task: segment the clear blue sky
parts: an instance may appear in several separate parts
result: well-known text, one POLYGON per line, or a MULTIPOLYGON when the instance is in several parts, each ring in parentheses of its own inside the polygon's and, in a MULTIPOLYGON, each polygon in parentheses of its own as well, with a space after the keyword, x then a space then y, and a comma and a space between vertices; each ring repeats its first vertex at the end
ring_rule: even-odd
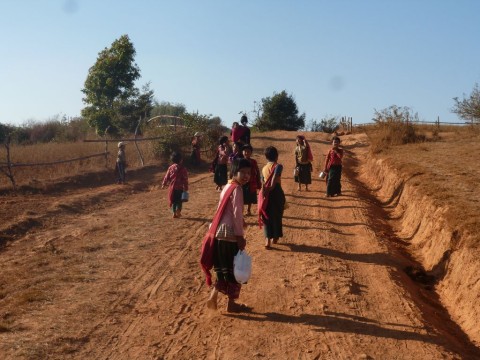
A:
POLYGON ((470 94, 475 84, 480 82, 480 0, 169 0, 0 0, 0 34, 2 47, 0 59, 0 123, 20 125, 29 120, 45 121, 59 115, 78 116, 84 105, 81 91, 89 69, 95 62, 100 51, 124 34, 128 34, 137 52, 135 60, 142 72, 138 87, 150 81, 156 100, 184 104, 188 110, 221 117, 226 126, 238 120, 240 111, 252 112, 255 102, 284 90, 295 97, 300 113, 306 112, 306 120, 319 120, 327 115, 351 116, 356 123, 369 122, 375 111, 394 105, 408 106, 424 120, 461 121, 450 110, 454 103, 452 98, 470 94))

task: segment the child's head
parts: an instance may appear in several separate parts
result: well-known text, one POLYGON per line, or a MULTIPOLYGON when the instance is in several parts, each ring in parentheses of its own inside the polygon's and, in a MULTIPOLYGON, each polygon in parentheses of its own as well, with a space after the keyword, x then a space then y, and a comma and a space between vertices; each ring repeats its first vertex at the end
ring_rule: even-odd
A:
POLYGON ((334 147, 338 147, 340 143, 340 138, 336 136, 335 135, 332 139, 332 146, 334 147))
POLYGON ((221 136, 219 139, 219 145, 224 145, 228 143, 228 137, 226 136, 221 136))
POLYGON ((298 135, 296 138, 296 140, 297 144, 302 145, 304 145, 305 139, 306 138, 302 135, 298 135))
POLYGON ((242 115, 241 120, 242 125, 245 126, 246 126, 247 122, 248 124, 248 119, 246 115, 242 115))
POLYGON ((241 144, 237 142, 233 142, 232 145, 232 151, 235 153, 237 153, 241 152, 241 144))
POLYGON ((251 166, 250 162, 246 159, 241 158, 237 158, 232 162, 230 174, 231 179, 236 180, 239 184, 243 185, 249 182, 251 174, 251 166))
POLYGON ((264 152, 265 156, 268 161, 274 162, 278 160, 278 153, 277 149, 273 146, 270 146, 266 148, 264 152))
POLYGON ((239 123, 237 122, 233 122, 232 127, 234 129, 238 127, 239 125, 239 123))
POLYGON ((251 156, 253 151, 253 147, 249 144, 244 144, 242 148, 243 156, 247 159, 249 159, 251 156))
POLYGON ((180 164, 182 161, 182 154, 179 152, 172 152, 171 156, 170 158, 172 162, 176 164, 180 164))

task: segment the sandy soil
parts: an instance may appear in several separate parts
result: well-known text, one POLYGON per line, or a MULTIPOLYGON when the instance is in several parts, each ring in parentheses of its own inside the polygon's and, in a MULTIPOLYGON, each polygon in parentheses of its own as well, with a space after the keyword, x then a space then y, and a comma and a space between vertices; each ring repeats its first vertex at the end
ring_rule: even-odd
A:
MULTIPOLYGON (((82 183, 60 186, 57 191, 1 197, 0 254, 2 269, 0 276, 0 359, 373 359, 480 359, 480 352, 442 306, 432 283, 413 281, 405 269, 416 269, 416 260, 397 239, 394 229, 382 220, 389 216, 375 197, 359 159, 366 155, 366 138, 360 134, 343 137, 347 153, 343 183, 343 197, 324 198, 325 184, 316 176, 329 145, 322 134, 309 135, 315 159, 314 181, 309 192, 297 192, 292 178, 294 138, 288 131, 254 136, 253 147, 259 149, 272 144, 280 150, 280 161, 285 167, 283 183, 289 205, 284 218, 284 238, 271 250, 264 250, 262 233, 258 228, 255 217, 248 217, 247 248, 254 260, 252 280, 242 288, 240 300, 250 307, 249 311, 234 314, 225 312, 226 298, 220 297, 218 311, 207 310, 205 303, 209 292, 198 264, 200 245, 218 201, 211 174, 203 170, 190 173, 190 201, 185 205, 182 219, 172 219, 167 206, 166 191, 159 188, 164 169, 151 167, 129 173, 129 185, 107 185, 93 178, 82 183)), ((260 165, 266 163, 258 150, 256 156, 260 165)))

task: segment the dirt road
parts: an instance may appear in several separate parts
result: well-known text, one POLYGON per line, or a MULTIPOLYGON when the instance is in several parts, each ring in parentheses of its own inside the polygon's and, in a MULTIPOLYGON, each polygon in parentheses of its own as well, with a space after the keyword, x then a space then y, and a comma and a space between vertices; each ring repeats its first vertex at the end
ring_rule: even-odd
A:
POLYGON ((427 286, 413 282, 402 270, 412 262, 397 245, 390 229, 377 220, 386 215, 376 205, 372 192, 361 181, 361 158, 366 154, 365 137, 350 134, 343 138, 347 152, 343 182, 343 197, 324 198, 325 184, 316 177, 329 145, 322 134, 308 134, 314 157, 314 181, 309 192, 297 192, 292 178, 294 141, 292 133, 278 132, 254 137, 255 157, 261 166, 265 163, 260 149, 272 144, 280 150, 279 162, 285 165, 283 184, 289 205, 284 218, 284 238, 271 250, 264 250, 262 233, 258 228, 255 217, 248 217, 247 249, 253 258, 253 274, 250 282, 242 288, 240 300, 252 309, 248 312, 230 315, 224 311, 225 298, 220 298, 219 311, 208 310, 205 305, 209 292, 198 264, 200 244, 218 202, 211 174, 200 172, 190 174, 190 200, 186 205, 181 219, 171 219, 166 199, 167 192, 159 187, 163 172, 149 169, 131 176, 129 185, 123 187, 114 185, 74 188, 47 196, 35 195, 3 200, 6 207, 2 216, 12 222, 8 234, 19 233, 0 252, 2 271, 0 279, 0 358, 5 359, 388 359, 471 359, 480 357, 480 351, 471 344, 438 303, 435 293, 427 286))

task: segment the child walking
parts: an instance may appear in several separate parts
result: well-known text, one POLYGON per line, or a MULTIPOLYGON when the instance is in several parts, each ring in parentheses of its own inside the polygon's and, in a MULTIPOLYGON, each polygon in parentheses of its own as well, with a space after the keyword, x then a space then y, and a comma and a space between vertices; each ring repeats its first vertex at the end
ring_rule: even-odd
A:
POLYGON ((117 184, 125 184, 125 180, 126 158, 125 149, 126 143, 124 142, 119 142, 117 146, 119 150, 118 150, 116 162, 117 182, 117 184))
POLYGON ((193 137, 191 143, 192 150, 190 158, 190 161, 193 166, 198 166, 201 162, 201 149, 202 143, 201 139, 202 135, 200 132, 196 132, 193 137))
POLYGON ((260 226, 264 228, 265 242, 265 248, 270 250, 272 242, 275 245, 283 235, 283 216, 286 200, 281 184, 281 178, 283 169, 283 165, 278 163, 278 151, 274 146, 270 146, 265 149, 264 153, 268 163, 262 168, 262 182, 263 184, 261 192, 262 196, 259 196, 258 205, 258 217, 260 226))
POLYGON ((168 196, 169 200, 169 206, 171 209, 173 214, 173 218, 177 218, 181 217, 182 205, 182 191, 188 191, 188 173, 186 169, 183 165, 183 160, 181 154, 174 151, 171 155, 171 160, 173 164, 168 168, 163 180, 162 185, 163 190, 168 184, 169 188, 168 196))
POLYGON ((216 156, 212 164, 212 166, 214 173, 214 181, 216 185, 216 190, 222 190, 224 185, 226 185, 228 180, 228 170, 227 166, 231 150, 229 145, 229 141, 227 136, 223 136, 219 138, 219 144, 217 149, 216 156))
POLYGON ((311 182, 311 173, 313 169, 312 166, 313 157, 309 143, 303 135, 298 135, 296 138, 295 159, 296 161, 296 172, 299 172, 295 177, 295 182, 298 182, 298 191, 301 191, 301 184, 305 184, 305 190, 309 192, 308 186, 311 182))
POLYGON ((242 146, 244 158, 251 162, 251 176, 249 182, 243 186, 244 204, 247 205, 247 211, 246 215, 251 216, 251 204, 257 204, 257 190, 261 188, 261 184, 260 173, 258 165, 256 160, 251 157, 253 151, 253 147, 249 144, 242 146))
POLYGON ((251 163, 245 159, 235 159, 232 165, 230 182, 225 186, 220 195, 220 199, 215 216, 202 244, 201 265, 206 277, 207 286, 213 285, 210 271, 213 267, 216 274, 216 281, 207 302, 207 307, 211 309, 217 309, 218 292, 224 293, 228 298, 227 312, 238 312, 245 308, 235 302, 239 297, 241 286, 235 279, 233 271, 233 260, 238 251, 244 249, 246 245, 244 234, 245 224, 243 214, 243 193, 242 186, 248 183, 251 173, 251 163))
POLYGON ((341 189, 341 177, 342 169, 343 149, 339 147, 340 143, 340 138, 335 136, 332 140, 332 147, 329 151, 326 157, 324 169, 324 172, 328 174, 326 180, 327 184, 326 195, 327 197, 331 197, 335 195, 339 196, 342 194, 341 189))

